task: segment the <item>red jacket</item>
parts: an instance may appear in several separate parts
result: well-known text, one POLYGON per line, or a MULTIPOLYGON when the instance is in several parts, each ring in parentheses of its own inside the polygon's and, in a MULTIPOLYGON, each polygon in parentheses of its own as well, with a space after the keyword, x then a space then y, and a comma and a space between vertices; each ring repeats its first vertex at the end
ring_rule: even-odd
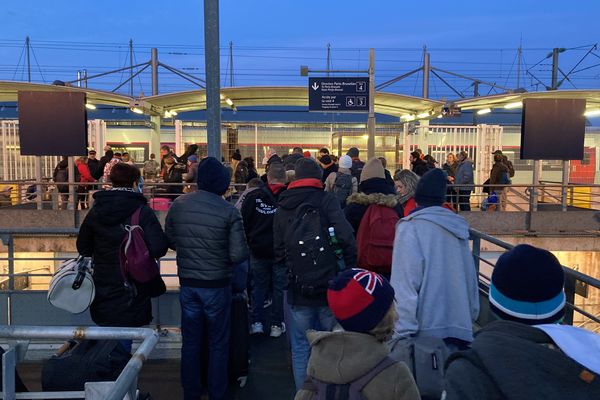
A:
POLYGON ((84 163, 78 162, 77 164, 77 168, 79 172, 80 176, 80 182, 94 182, 96 181, 92 176, 90 172, 89 167, 84 163))

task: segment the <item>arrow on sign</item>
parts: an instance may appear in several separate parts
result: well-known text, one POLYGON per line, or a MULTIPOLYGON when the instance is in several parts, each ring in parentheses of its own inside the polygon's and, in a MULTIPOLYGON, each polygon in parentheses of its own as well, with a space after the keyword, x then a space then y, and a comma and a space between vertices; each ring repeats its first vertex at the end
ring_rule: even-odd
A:
POLYGON ((315 91, 318 90, 319 86, 315 81, 312 86, 312 87, 315 91))

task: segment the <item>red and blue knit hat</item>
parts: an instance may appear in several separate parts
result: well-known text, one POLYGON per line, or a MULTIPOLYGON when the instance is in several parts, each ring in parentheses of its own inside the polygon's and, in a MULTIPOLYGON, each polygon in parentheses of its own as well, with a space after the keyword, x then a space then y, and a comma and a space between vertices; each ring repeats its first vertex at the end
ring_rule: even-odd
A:
POLYGON ((494 313, 504 320, 510 320, 532 325, 553 323, 557 322, 563 317, 566 300, 564 290, 564 272, 560 263, 554 255, 546 250, 527 245, 518 245, 511 250, 501 255, 497 262, 492 275, 489 294, 490 307, 494 313))
POLYGON ((375 328, 388 312, 394 300, 394 290, 386 279, 377 273, 361 269, 348 269, 336 277, 330 284, 327 294, 329 307, 337 320, 346 331, 350 331, 366 333, 375 328))

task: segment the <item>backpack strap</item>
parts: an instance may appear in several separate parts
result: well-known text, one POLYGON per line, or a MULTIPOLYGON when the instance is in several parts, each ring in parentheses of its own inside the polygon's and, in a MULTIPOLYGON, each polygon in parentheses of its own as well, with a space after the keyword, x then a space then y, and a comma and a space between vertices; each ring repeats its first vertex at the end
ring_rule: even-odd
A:
POLYGON ((361 392, 368 383, 380 373, 384 370, 398 362, 394 360, 387 356, 383 359, 374 367, 364 375, 350 383, 351 390, 354 391, 361 392))
POLYGON ((131 217, 130 224, 132 226, 139 225, 141 211, 143 206, 139 206, 134 212, 131 217))

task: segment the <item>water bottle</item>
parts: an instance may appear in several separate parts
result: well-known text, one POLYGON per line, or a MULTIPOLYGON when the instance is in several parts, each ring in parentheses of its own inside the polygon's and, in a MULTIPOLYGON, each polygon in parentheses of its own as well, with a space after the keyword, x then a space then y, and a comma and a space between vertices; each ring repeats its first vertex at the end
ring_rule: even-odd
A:
POLYGON ((340 271, 344 270, 345 268, 345 263, 343 257, 343 250, 339 247, 339 242, 335 234, 335 231, 333 227, 329 227, 328 230, 330 242, 334 250, 334 254, 335 254, 338 260, 338 267, 340 271))

